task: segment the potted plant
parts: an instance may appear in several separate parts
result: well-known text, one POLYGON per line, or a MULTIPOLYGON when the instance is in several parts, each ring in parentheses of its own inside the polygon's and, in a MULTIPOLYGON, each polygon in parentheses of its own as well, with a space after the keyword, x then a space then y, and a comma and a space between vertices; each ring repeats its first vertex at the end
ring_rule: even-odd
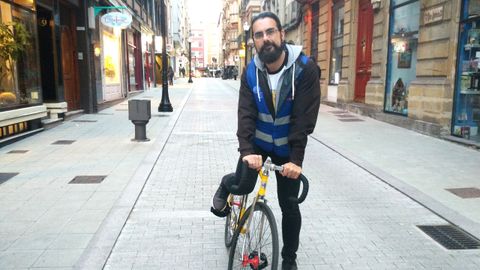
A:
POLYGON ((14 67, 15 63, 30 44, 30 36, 24 24, 20 22, 0 22, 0 105, 5 104, 10 104, 15 103, 17 97, 15 93, 15 82, 16 84, 14 67))

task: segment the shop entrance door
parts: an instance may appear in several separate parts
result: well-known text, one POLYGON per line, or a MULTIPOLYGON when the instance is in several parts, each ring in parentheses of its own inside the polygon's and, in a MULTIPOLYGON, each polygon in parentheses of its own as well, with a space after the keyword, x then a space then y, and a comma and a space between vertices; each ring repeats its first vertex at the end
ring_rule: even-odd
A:
POLYGON ((356 74, 354 98, 355 101, 363 103, 365 100, 365 94, 367 82, 369 81, 371 73, 372 57, 372 53, 373 19, 373 10, 370 0, 360 0, 359 3, 358 30, 356 56, 356 74))
POLYGON ((67 106, 68 110, 74 110, 79 108, 80 95, 79 91, 77 74, 75 40, 71 27, 67 26, 61 26, 61 48, 62 70, 64 89, 65 101, 67 102, 67 106))
POLYGON ((121 78, 122 70, 120 58, 121 55, 120 50, 120 35, 109 32, 111 30, 105 27, 102 32, 102 56, 103 54, 102 62, 103 78, 102 82, 103 90, 103 101, 109 101, 118 99, 122 98, 122 87, 121 78))
POLYGON ((318 40, 319 20, 319 2, 317 2, 312 4, 312 27, 311 48, 311 52, 310 56, 317 62, 318 54, 318 40))

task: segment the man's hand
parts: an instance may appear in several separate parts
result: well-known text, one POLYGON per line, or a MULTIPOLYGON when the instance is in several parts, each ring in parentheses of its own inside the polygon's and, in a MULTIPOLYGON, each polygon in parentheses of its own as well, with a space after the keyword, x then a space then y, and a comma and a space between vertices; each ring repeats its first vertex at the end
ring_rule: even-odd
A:
POLYGON ((283 165, 283 171, 280 173, 284 176, 293 179, 297 180, 302 171, 302 168, 291 162, 289 162, 283 165))
POLYGON ((263 161, 261 155, 250 154, 243 157, 242 160, 243 162, 247 162, 249 167, 258 171, 259 170, 261 169, 263 161))

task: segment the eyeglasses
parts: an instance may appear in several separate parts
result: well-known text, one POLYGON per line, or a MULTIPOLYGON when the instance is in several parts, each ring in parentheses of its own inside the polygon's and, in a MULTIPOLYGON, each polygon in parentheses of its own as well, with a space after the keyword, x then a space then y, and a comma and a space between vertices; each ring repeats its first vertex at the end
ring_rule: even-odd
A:
POLYGON ((267 29, 264 33, 263 31, 255 32, 253 35, 254 39, 257 40, 263 39, 266 36, 270 38, 271 37, 278 31, 280 31, 276 28, 271 28, 267 29))

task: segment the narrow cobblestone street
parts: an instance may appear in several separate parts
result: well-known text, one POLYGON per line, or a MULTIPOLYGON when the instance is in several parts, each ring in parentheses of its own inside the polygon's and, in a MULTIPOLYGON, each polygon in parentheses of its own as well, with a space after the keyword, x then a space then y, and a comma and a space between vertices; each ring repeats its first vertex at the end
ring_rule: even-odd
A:
MULTIPOLYGON (((234 170, 237 157, 235 132, 236 128, 236 91, 229 88, 218 80, 200 80, 191 93, 159 159, 123 230, 106 264, 106 269, 225 269, 228 262, 228 254, 223 242, 224 219, 217 218, 208 211, 212 196, 222 176, 234 170)), ((447 251, 419 230, 415 225, 447 224, 447 222, 317 141, 311 137, 304 165, 304 171, 311 183, 310 195, 302 206, 303 222, 298 262, 300 269, 477 269, 480 265, 479 251, 447 251)), ((281 214, 277 206, 275 180, 269 186, 268 195, 280 229, 281 214)), ((320 122, 318 128, 323 129, 320 122)))

